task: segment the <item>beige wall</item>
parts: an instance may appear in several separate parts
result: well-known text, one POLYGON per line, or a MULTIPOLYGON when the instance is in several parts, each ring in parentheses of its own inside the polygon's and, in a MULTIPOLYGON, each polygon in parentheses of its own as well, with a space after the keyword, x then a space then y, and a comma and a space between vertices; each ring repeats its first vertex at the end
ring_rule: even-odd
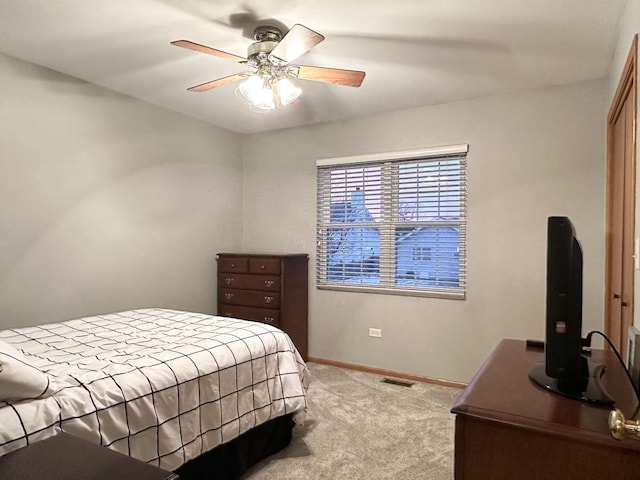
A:
POLYGON ((606 81, 596 81, 397 112, 344 122, 250 136, 244 139, 244 248, 251 252, 309 252, 312 280, 315 274, 315 160, 324 157, 391 151, 468 142, 468 300, 463 301, 328 291, 310 287, 310 355, 324 358, 459 381, 468 381, 501 338, 544 338, 544 318, 546 255, 546 216, 567 215, 573 220, 584 249, 584 331, 603 327, 604 201, 604 136, 606 81), (369 338, 367 327, 382 328, 382 338, 369 338))
POLYGON ((49 322, 103 312, 153 306, 215 312, 215 252, 241 248, 241 198, 242 164, 241 137, 207 124, 4 55, 0 55, 0 236, 0 328, 49 322))

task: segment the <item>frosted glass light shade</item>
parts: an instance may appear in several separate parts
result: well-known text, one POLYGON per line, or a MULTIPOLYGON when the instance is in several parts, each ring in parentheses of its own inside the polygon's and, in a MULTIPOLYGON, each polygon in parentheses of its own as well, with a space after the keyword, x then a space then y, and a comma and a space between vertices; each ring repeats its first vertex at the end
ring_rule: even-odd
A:
POLYGON ((279 79, 276 85, 277 90, 280 102, 283 105, 287 105, 291 103, 297 99, 303 91, 299 87, 295 86, 288 78, 284 78, 284 77, 279 79))
POLYGON ((262 89, 260 94, 260 98, 257 99, 252 102, 252 106, 258 109, 263 110, 270 110, 276 107, 273 96, 273 91, 270 89, 262 89))
POLYGON ((249 101, 253 102, 261 98, 262 92, 264 85, 262 78, 256 75, 251 75, 239 85, 238 89, 242 96, 249 101))
POLYGON ((252 75, 245 80, 239 85, 238 90, 242 96, 252 104, 252 106, 260 110, 270 110, 276 107, 272 90, 260 76, 256 75, 252 75))
POLYGON ((278 75, 264 76, 258 74, 254 74, 249 76, 239 84, 237 91, 244 99, 250 103, 252 109, 263 111, 274 109, 278 106, 283 106, 293 103, 300 95, 303 91, 298 87, 287 77, 278 75))

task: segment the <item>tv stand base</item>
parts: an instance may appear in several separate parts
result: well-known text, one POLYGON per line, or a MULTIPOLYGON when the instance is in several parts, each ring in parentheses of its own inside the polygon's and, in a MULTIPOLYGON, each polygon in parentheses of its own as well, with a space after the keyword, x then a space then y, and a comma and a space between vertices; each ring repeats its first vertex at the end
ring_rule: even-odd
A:
POLYGON ((529 377, 537 384, 543 388, 566 397, 592 404, 607 405, 612 405, 615 401, 608 393, 602 384, 601 378, 605 371, 605 366, 591 361, 583 357, 583 374, 580 379, 569 381, 564 381, 550 377, 546 374, 544 362, 536 365, 529 371, 529 377))

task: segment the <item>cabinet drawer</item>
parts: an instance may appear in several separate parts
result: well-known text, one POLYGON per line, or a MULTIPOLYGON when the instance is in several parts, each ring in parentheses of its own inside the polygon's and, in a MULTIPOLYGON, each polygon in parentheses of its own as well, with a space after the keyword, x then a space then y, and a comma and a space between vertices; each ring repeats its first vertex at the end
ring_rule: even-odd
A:
POLYGON ((262 275, 240 274, 227 273, 219 275, 219 285, 221 288, 254 290, 275 291, 280 291, 280 277, 276 275, 262 275))
POLYGON ((249 259, 246 257, 225 257, 223 256, 218 259, 219 265, 219 270, 222 272, 247 272, 249 269, 249 259))
POLYGON ((262 309, 261 308, 247 307, 235 305, 221 304, 218 315, 222 316, 238 318, 271 324, 275 326, 279 326, 280 312, 276 310, 262 309))
POLYGON ((276 274, 280 274, 280 259, 276 258, 249 258, 249 272, 253 273, 276 274))
POLYGON ((277 309, 280 307, 280 294, 276 292, 269 292, 242 290, 237 290, 222 288, 220 292, 219 302, 221 303, 245 306, 263 307, 277 309))

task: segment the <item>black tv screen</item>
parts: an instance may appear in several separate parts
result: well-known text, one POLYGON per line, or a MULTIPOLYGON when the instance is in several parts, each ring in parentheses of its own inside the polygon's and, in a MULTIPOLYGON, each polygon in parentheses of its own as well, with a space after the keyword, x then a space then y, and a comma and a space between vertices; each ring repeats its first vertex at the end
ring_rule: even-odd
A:
POLYGON ((576 236, 573 224, 568 217, 549 217, 547 229, 547 256, 545 365, 546 375, 558 379, 574 379, 582 375, 582 360, 581 356, 582 340, 582 315, 583 265, 582 248, 576 236))
POLYGON ((575 229, 569 217, 554 216, 548 218, 547 227, 546 290, 546 306, 544 354, 544 362, 533 367, 528 376, 539 385, 553 392, 578 400, 591 403, 608 404, 613 403, 613 399, 607 394, 599 379, 605 370, 601 365, 591 364, 583 354, 582 326, 583 274, 583 254, 581 245, 577 238, 575 229))

